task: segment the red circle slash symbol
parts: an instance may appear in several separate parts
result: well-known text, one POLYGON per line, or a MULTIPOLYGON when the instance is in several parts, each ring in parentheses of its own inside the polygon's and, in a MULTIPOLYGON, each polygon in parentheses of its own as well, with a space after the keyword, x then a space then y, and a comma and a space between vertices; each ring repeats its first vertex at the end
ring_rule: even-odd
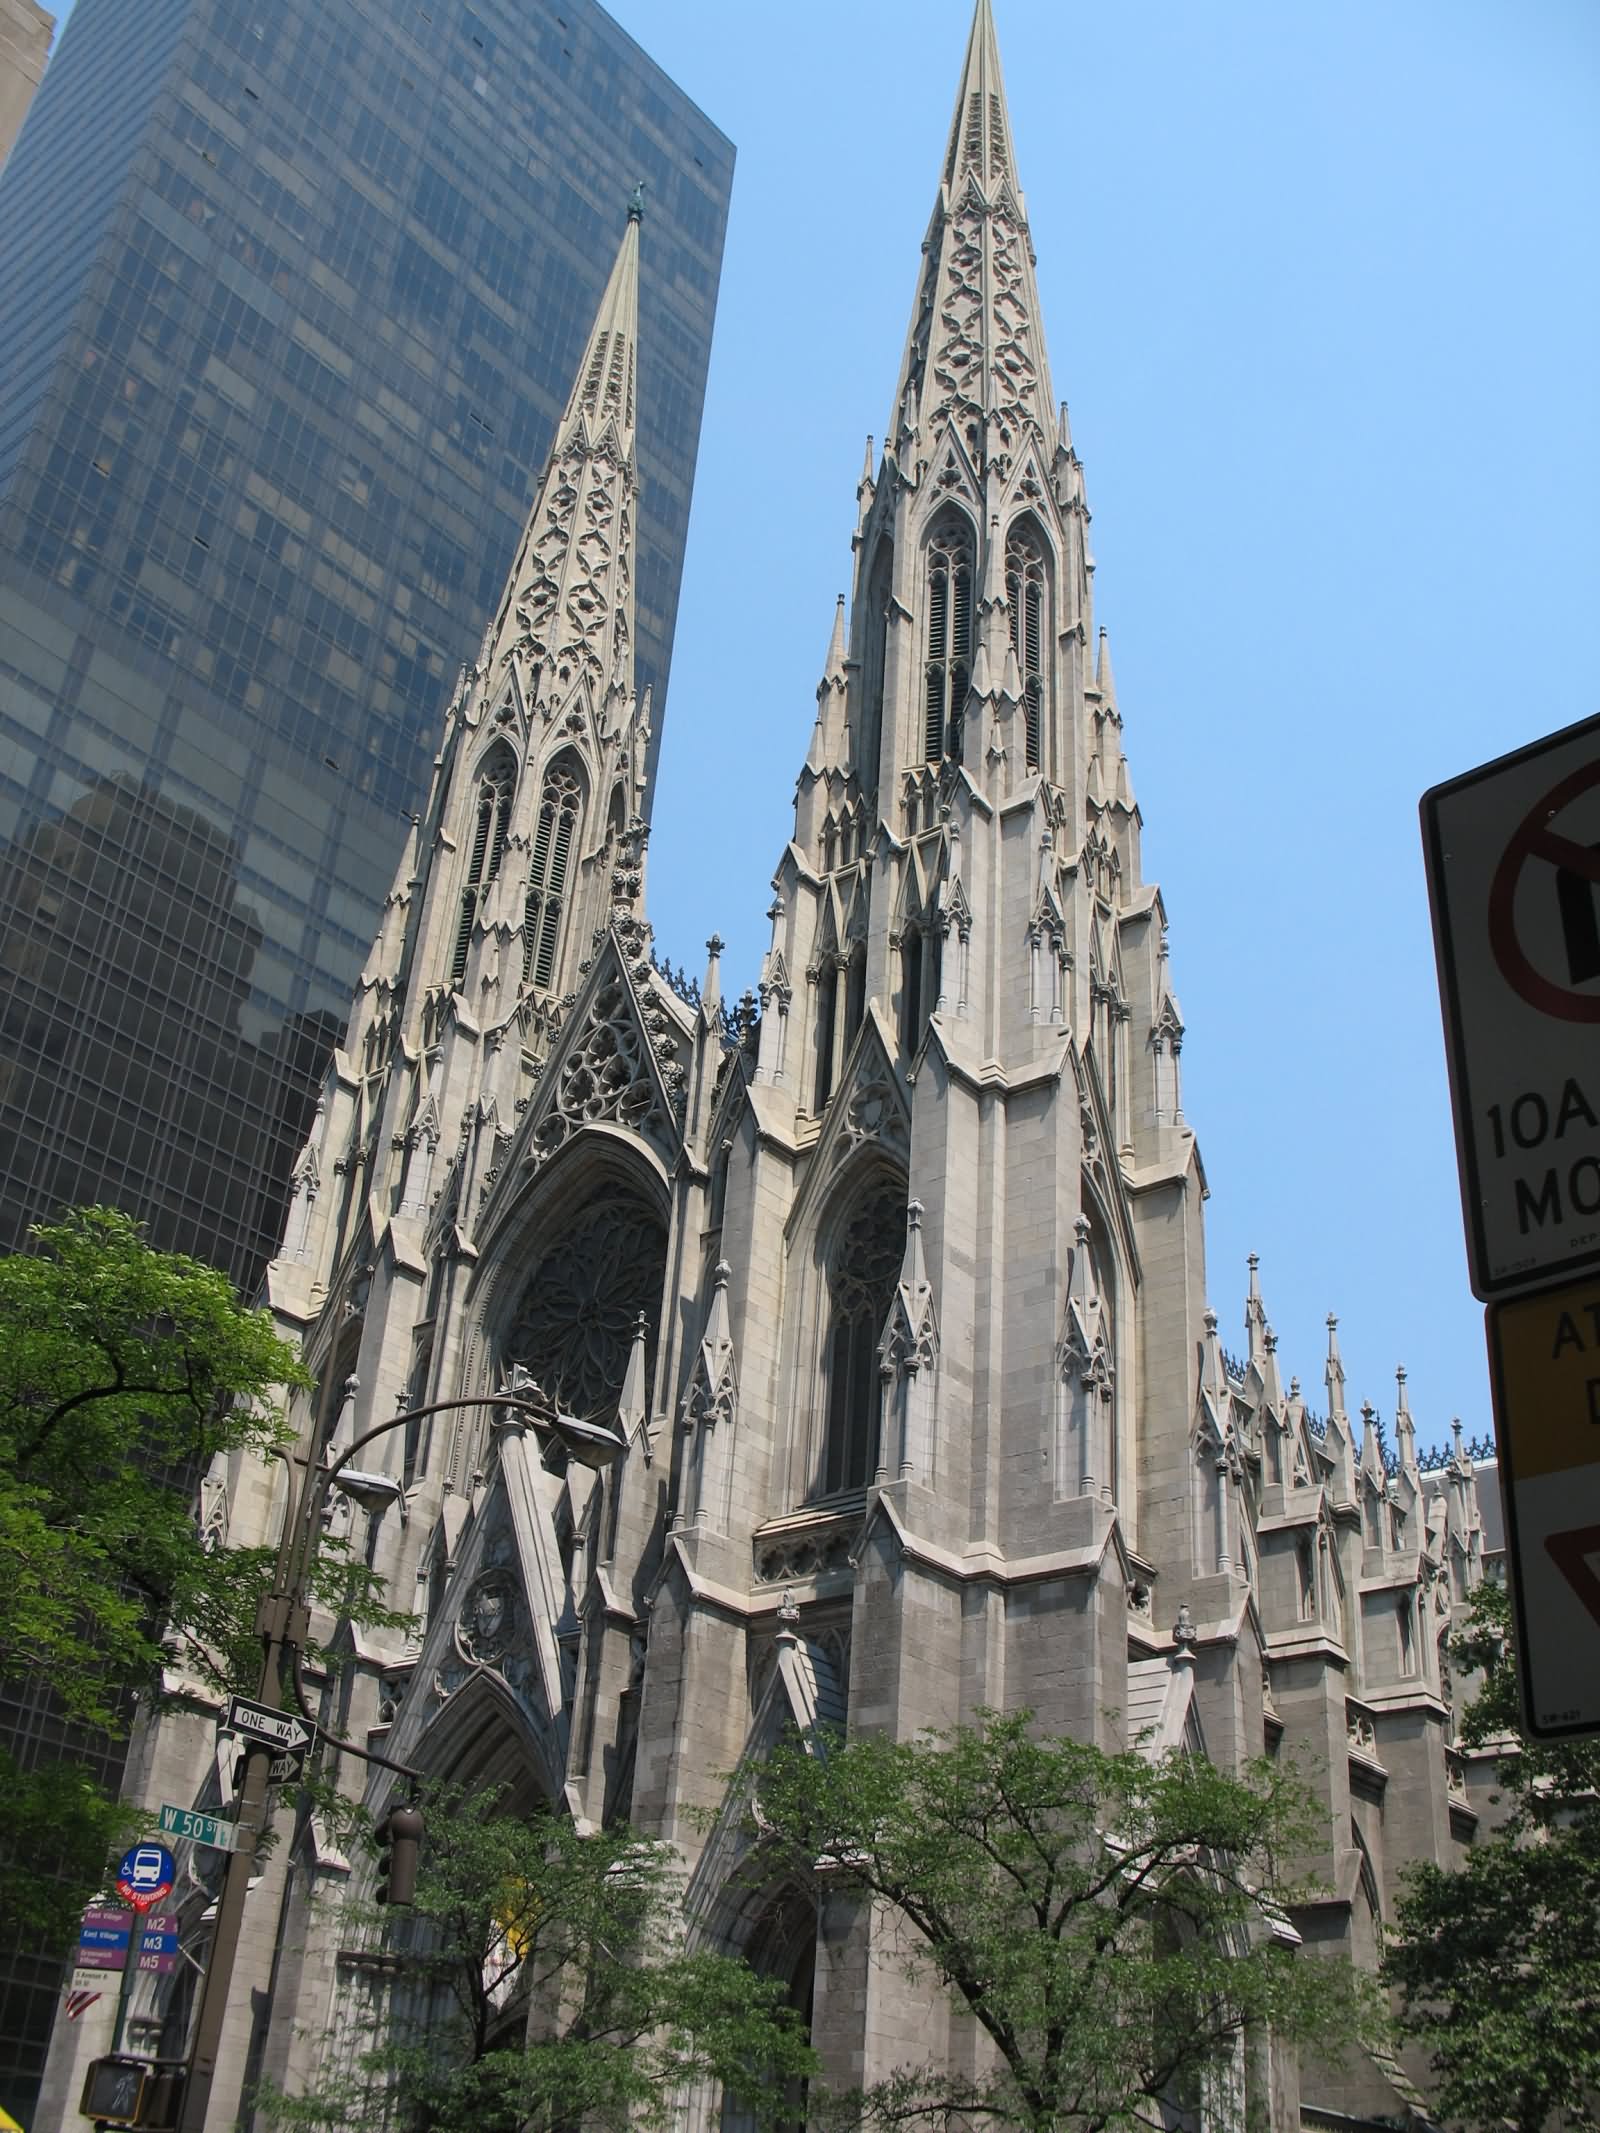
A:
POLYGON ((1575 1022, 1600 1022, 1600 996, 1556 983, 1537 970, 1525 952, 1516 932, 1514 903, 1523 868, 1534 857, 1554 865, 1570 974, 1574 977, 1600 975, 1600 963, 1592 960, 1596 930, 1592 899, 1600 885, 1600 850, 1563 835, 1550 825, 1563 808, 1600 783, 1600 761, 1583 766, 1558 784, 1530 810, 1513 834, 1495 872, 1489 896, 1488 929, 1491 949, 1499 970, 1519 996, 1544 1013, 1575 1022))

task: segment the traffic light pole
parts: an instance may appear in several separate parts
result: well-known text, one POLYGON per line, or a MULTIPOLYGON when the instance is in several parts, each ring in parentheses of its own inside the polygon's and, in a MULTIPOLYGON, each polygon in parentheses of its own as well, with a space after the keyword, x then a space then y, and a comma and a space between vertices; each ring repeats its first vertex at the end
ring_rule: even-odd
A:
MULTIPOLYGON (((288 1460, 292 1478, 298 1466, 306 1469, 297 1486, 293 1481, 271 1590, 262 1603, 257 1624, 263 1643, 263 1664, 253 1700, 269 1711, 282 1709, 285 1661, 298 1681, 298 1661, 308 1633, 310 1614, 307 1590, 322 1512, 330 1491, 353 1456, 378 1437, 440 1412, 488 1406, 514 1410, 546 1420, 548 1409, 523 1395, 507 1393, 439 1401, 403 1412, 358 1436, 337 1460, 311 1470, 309 1458, 288 1460)), ((202 1983, 176 2133, 204 2133, 244 1914, 245 1900, 268 1815, 269 1774, 274 1752, 270 1742, 248 1738, 238 1807, 236 1848, 229 1853, 210 1953, 202 1983)), ((341 1751, 351 1746, 334 1740, 341 1751)))

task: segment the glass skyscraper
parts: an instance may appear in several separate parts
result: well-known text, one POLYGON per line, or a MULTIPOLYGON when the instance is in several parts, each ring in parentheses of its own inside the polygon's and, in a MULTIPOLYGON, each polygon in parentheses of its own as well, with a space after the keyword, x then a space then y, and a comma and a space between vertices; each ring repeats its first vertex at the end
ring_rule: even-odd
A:
POLYGON ((447 690, 496 600, 638 179, 647 201, 641 296, 639 666, 661 717, 733 160, 730 143, 590 0, 79 0, 0 185, 0 1248, 62 1204, 111 1199, 148 1218, 155 1242, 198 1251, 249 1284, 276 1240, 281 1188, 426 773, 447 690))
MULTIPOLYGON (((644 180, 636 648, 659 736, 731 179, 732 145, 592 0, 78 0, 0 183, 0 1250, 65 1204, 110 1200, 147 1219, 153 1242, 206 1256, 249 1287, 278 1239, 283 1187, 426 777, 448 690, 496 602, 638 181, 644 180)), ((26 2118, 60 1971, 0 1954, 0 2103, 26 2118)), ((0 1684, 0 1734, 27 1760, 55 1744, 46 1700, 0 1684)))

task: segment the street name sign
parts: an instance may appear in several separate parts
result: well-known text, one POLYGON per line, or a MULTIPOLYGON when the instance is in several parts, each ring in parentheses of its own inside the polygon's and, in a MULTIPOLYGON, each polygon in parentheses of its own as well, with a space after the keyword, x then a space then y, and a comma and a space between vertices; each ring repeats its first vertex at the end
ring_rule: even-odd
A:
POLYGON ((234 1695, 228 1707, 226 1727, 248 1739, 267 1743, 283 1754, 304 1750, 311 1740, 311 1730, 298 1715, 270 1709, 234 1695))
POLYGON ((159 1825, 162 1834, 188 1840, 214 1849, 231 1850, 236 1846, 237 1832, 234 1824, 217 1816, 175 1805, 163 1804, 160 1810, 159 1825))
POLYGON ((1600 717, 1574 726, 1429 790, 1420 806, 1446 1036, 1472 1287, 1485 1302, 1600 1264, 1600 717))
POLYGON ((1487 1319, 1500 1463, 1512 1564, 1511 1584, 1518 1637, 1519 1673, 1528 1731, 1544 1740, 1600 1732, 1600 1274, 1559 1287, 1490 1305, 1487 1319))

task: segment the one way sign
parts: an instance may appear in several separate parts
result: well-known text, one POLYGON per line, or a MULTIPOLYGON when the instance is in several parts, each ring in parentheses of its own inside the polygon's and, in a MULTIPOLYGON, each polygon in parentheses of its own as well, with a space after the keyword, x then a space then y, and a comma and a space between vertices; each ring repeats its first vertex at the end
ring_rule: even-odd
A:
POLYGON ((311 1741, 311 1730, 298 1715, 277 1711, 236 1696, 230 1700, 226 1722, 227 1728, 249 1739, 267 1743, 282 1755, 302 1751, 311 1741))

